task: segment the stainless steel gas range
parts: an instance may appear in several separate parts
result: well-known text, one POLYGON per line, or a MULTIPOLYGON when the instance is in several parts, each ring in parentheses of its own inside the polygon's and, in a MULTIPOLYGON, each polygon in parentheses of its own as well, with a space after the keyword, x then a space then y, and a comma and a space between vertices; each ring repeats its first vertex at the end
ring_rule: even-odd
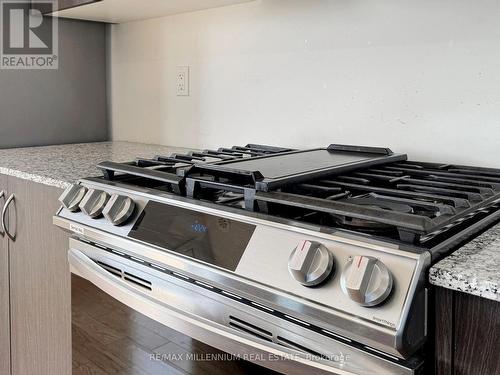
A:
POLYGON ((162 156, 125 163, 104 162, 98 165, 104 175, 83 180, 67 189, 61 197, 62 207, 54 218, 55 224, 73 233, 69 246, 69 260, 73 272, 89 280, 107 293, 149 317, 208 344, 276 370, 288 373, 381 374, 417 374, 423 371, 428 311, 426 273, 429 265, 498 220, 500 216, 500 170, 445 164, 412 162, 404 155, 382 148, 337 145, 309 150, 299 150, 250 144, 246 146, 162 156))

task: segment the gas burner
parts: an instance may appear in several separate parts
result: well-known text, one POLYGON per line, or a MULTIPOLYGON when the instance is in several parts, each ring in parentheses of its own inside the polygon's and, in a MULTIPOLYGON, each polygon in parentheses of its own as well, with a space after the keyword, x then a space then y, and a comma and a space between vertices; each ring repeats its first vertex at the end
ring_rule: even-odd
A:
POLYGON ((232 192, 219 191, 216 198, 213 201, 214 203, 228 206, 235 207, 244 208, 244 198, 243 194, 240 194, 232 192))
POLYGON ((346 198, 345 201, 349 203, 365 206, 400 212, 403 213, 413 213, 413 209, 410 205, 392 202, 379 198, 368 195, 364 196, 346 198))
MULTIPOLYGON (((343 202, 376 209, 380 209, 407 214, 411 214, 415 211, 410 205, 387 201, 380 198, 369 195, 357 196, 339 200, 339 202, 343 202)), ((367 220, 339 215, 331 215, 339 226, 346 228, 368 233, 383 233, 385 234, 394 232, 394 226, 375 221, 367 220)))

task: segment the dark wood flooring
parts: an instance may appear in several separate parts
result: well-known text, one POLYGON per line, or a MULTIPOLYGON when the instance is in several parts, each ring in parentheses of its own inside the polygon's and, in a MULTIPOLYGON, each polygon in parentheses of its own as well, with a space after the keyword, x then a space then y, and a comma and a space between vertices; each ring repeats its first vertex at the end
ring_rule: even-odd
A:
POLYGON ((89 282, 77 276, 72 276, 72 317, 73 353, 73 375, 86 375, 128 374, 132 375, 183 374, 203 375, 208 374, 277 374, 257 365, 240 360, 216 361, 194 360, 188 356, 191 352, 201 357, 213 354, 223 354, 219 350, 204 344, 156 322, 149 318, 133 310, 106 294, 89 282))

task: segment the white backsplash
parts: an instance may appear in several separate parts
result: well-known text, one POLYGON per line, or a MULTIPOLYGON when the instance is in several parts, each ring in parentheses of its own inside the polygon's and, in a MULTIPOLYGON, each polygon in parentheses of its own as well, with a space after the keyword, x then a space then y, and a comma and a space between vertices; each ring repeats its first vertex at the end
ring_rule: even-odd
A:
POLYGON ((256 2, 222 8, 111 26, 109 66, 111 74, 110 96, 113 139, 193 147, 212 147, 250 142, 298 147, 308 147, 339 143, 387 146, 396 151, 407 152, 414 159, 454 162, 500 167, 500 1, 441 0, 431 1, 383 0, 363 1, 341 0, 262 0, 256 2), (178 66, 190 66, 190 96, 176 96, 176 72, 178 66))

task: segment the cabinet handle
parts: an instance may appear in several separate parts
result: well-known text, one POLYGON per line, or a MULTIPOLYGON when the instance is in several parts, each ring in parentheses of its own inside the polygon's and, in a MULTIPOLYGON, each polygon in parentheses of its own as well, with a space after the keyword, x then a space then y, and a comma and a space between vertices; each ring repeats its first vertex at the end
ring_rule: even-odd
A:
POLYGON ((5 221, 5 220, 9 205, 15 200, 14 194, 11 194, 7 200, 3 208, 1 218, 1 222, 4 233, 12 240, 14 241, 16 236, 16 234, 11 234, 6 226, 5 221))
MULTIPOLYGON (((2 189, 2 191, 0 191, 0 199, 5 197, 5 193, 2 189)), ((0 236, 3 237, 4 237, 5 233, 3 229, 0 228, 0 236)), ((4 227, 2 226, 1 226, 2 228, 4 227)))

